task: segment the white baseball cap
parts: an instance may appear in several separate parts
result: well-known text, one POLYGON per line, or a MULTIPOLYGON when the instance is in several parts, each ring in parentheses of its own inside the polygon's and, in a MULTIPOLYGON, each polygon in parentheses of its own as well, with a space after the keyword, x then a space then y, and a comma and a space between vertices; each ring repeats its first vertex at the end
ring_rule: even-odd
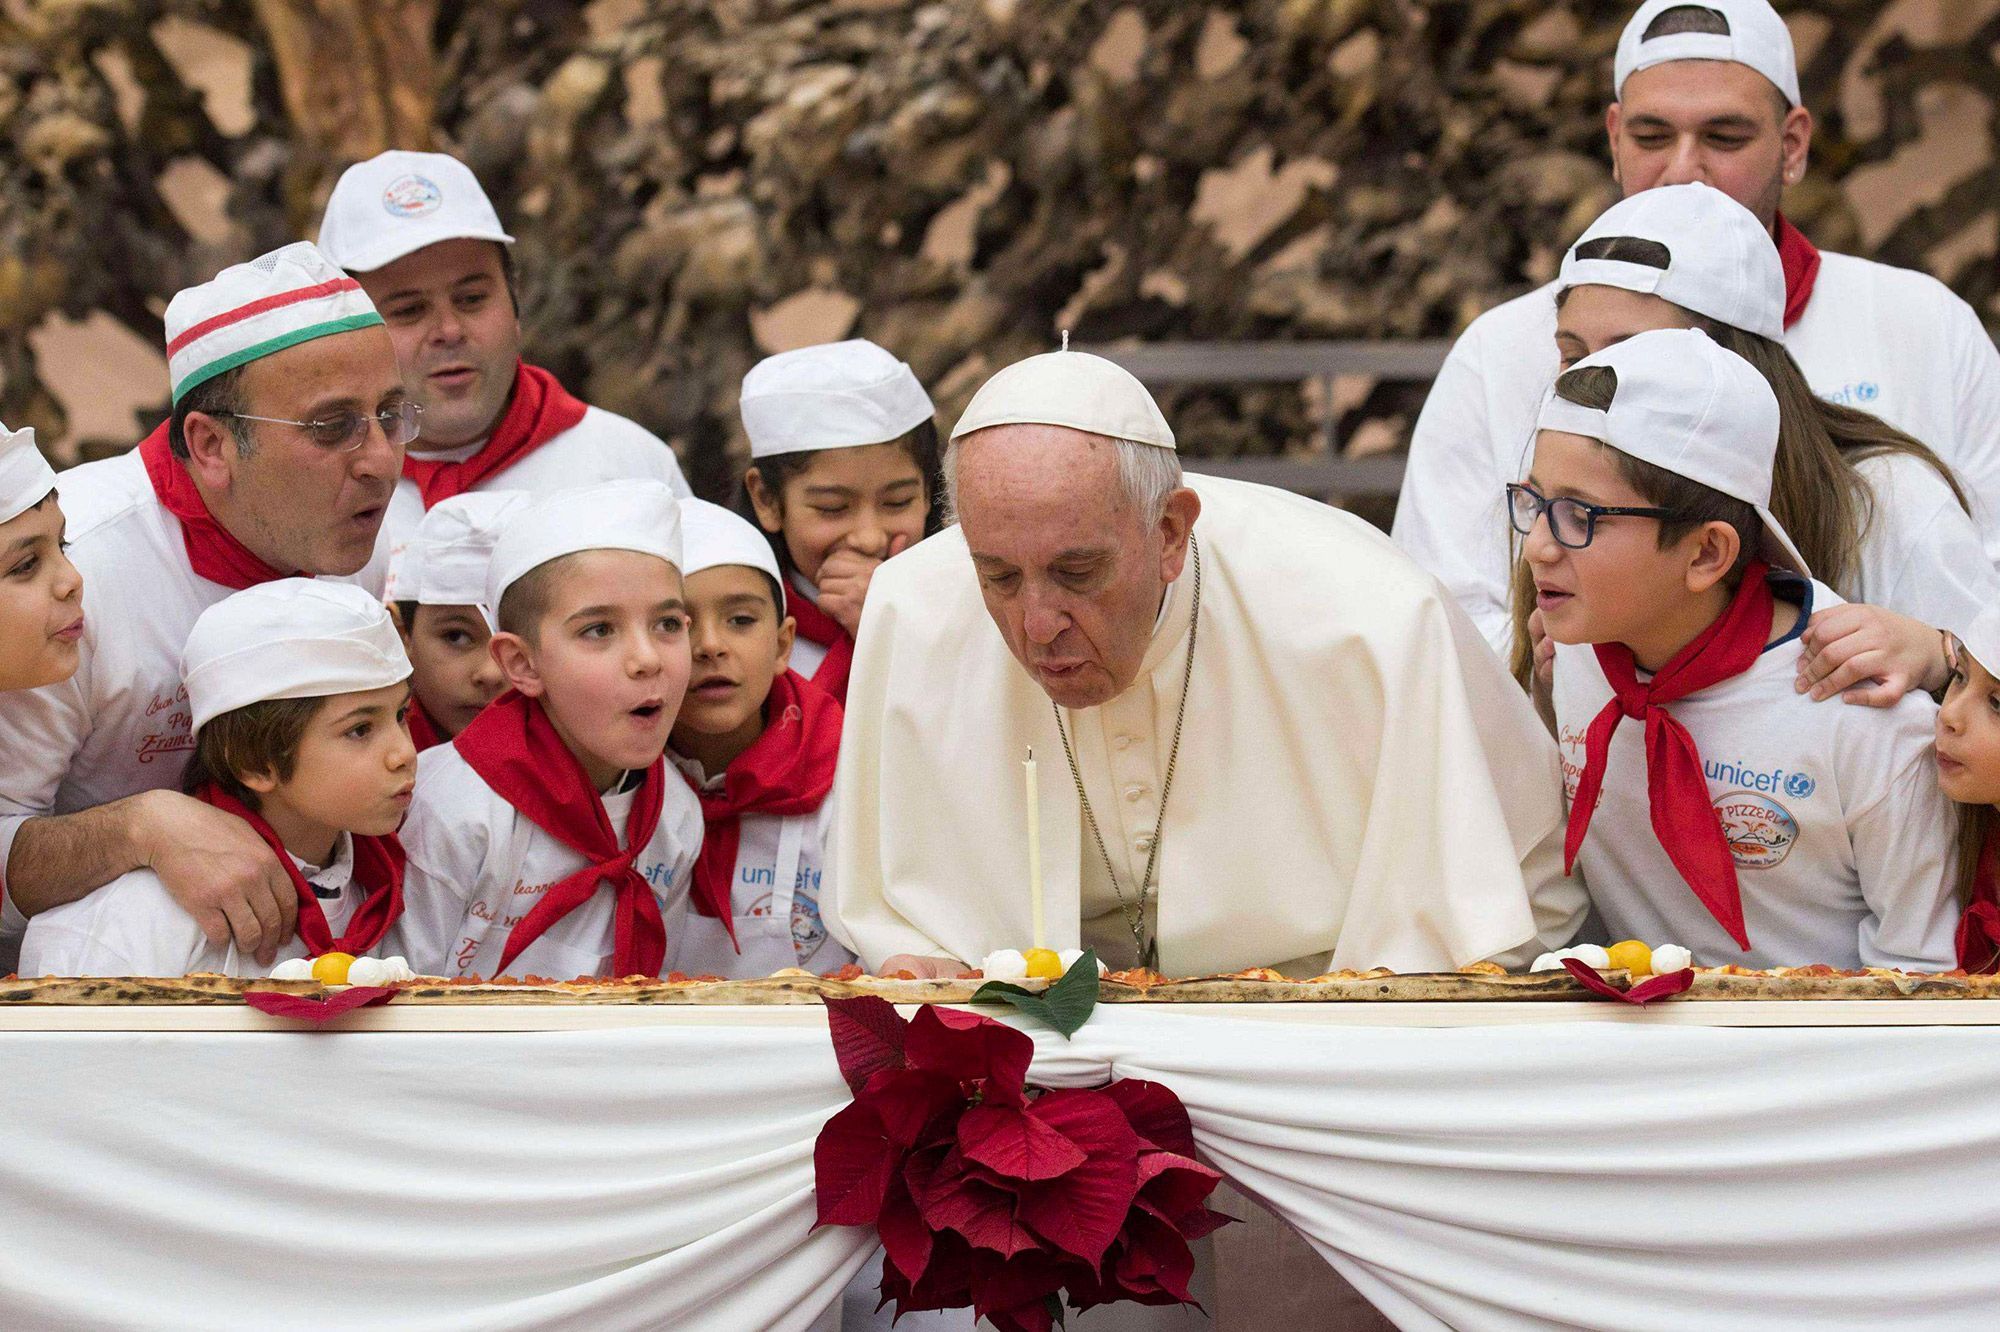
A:
POLYGON ((56 475, 38 448, 32 426, 13 432, 0 424, 0 524, 8 521, 38 504, 56 488, 56 475))
POLYGON ((1705 60, 1741 63, 1765 76, 1794 107, 1802 105, 1793 42, 1785 22, 1767 0, 1646 0, 1620 34, 1614 62, 1615 95, 1619 97, 1630 74, 1673 60, 1705 60), (1663 12, 1679 8, 1709 9, 1720 15, 1729 30, 1725 34, 1685 32, 1645 38, 1644 33, 1663 12))
POLYGON ((1769 564, 1809 575, 1810 569, 1769 509, 1773 465, 1780 431, 1780 406, 1765 377, 1741 357, 1717 345, 1701 330, 1675 329, 1644 332, 1581 360, 1566 373, 1598 365, 1615 371, 1617 384, 1610 409, 1601 411, 1568 401, 1549 389, 1538 417, 1537 429, 1560 431, 1598 440, 1621 452, 1754 506, 1766 530, 1761 552, 1769 564))
POLYGON ((982 429, 1005 424, 1041 424, 1061 426, 1103 436, 1175 450, 1175 436, 1152 396, 1131 372, 1109 360, 1089 353, 1065 350, 1031 356, 998 371, 977 391, 951 434, 953 441, 982 429))
POLYGON ((1783 341, 1786 292, 1782 261, 1770 235, 1753 213, 1727 194, 1700 182, 1656 187, 1624 199, 1599 216, 1565 255, 1557 285, 1558 293, 1580 285, 1604 285, 1654 295, 1693 312, 1773 341, 1783 341), (1629 237, 1655 242, 1668 252, 1664 268, 1625 260, 1578 257, 1593 241, 1629 237))
POLYGON ((352 272, 371 272, 419 249, 448 239, 475 239, 512 245, 514 238, 503 229, 495 209, 470 168, 450 155, 391 149, 347 168, 331 192, 319 230, 318 243, 335 264, 352 272))
POLYGON ((182 671, 195 731, 220 714, 267 700, 320 697, 383 688, 410 678, 412 668, 385 605, 355 584, 294 577, 265 583, 235 593, 202 612, 191 631, 182 656, 182 671))
POLYGON ((427 512, 402 555, 397 577, 397 599, 435 606, 480 605, 491 621, 491 609, 485 606, 488 572, 498 534, 512 513, 528 503, 528 494, 520 491, 470 491, 440 501, 427 512))
POLYGON ((2000 606, 1988 606, 1962 628, 1954 628, 1953 632, 1962 646, 1989 674, 2000 675, 2000 606))
POLYGON ((366 293, 311 243, 295 242, 252 260, 225 268, 209 281, 177 292, 168 305, 164 320, 172 396, 176 404, 190 390, 213 377, 263 357, 318 338, 384 323, 366 293))
POLYGON ((590 550, 626 550, 656 556, 679 569, 682 557, 679 502, 672 488, 656 480, 622 480, 549 493, 511 511, 501 525, 488 566, 486 604, 497 612, 507 588, 540 565, 564 556, 590 550))
MULTIPOLYGON (((689 577, 704 570, 721 566, 746 566, 770 577, 777 584, 781 599, 784 595, 784 580, 771 545, 764 533, 738 514, 722 506, 696 498, 684 498, 679 501, 682 528, 683 576, 689 577)), ((784 601, 779 602, 780 615, 784 614, 784 601)))
POLYGON ((743 379, 739 407, 753 458, 891 442, 933 419, 935 407, 910 366, 870 340, 856 339, 780 352, 755 364, 743 379))

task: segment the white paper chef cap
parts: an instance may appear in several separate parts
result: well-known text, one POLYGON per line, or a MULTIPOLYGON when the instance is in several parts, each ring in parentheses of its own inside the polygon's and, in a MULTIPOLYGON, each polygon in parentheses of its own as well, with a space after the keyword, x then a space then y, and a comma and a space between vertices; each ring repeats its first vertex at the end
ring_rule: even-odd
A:
POLYGON ((1114 362, 1092 354, 1065 350, 1028 357, 997 372, 976 393, 950 436, 954 441, 981 429, 1004 424, 1047 424, 1173 450, 1176 446, 1174 435, 1153 397, 1136 377, 1114 362))
POLYGON ((1779 436, 1780 410, 1774 393, 1760 372, 1739 356, 1717 345, 1699 330, 1672 329, 1644 332, 1581 360, 1568 372, 1599 365, 1614 370, 1618 381, 1610 409, 1601 411, 1568 401, 1548 390, 1536 427, 1594 438, 1624 453, 1754 506, 1766 530, 1763 553, 1768 563, 1806 574, 1811 572, 1788 535, 1769 511, 1772 469, 1779 436))
POLYGON ((507 588, 540 565, 564 556, 590 550, 626 550, 655 556, 679 568, 681 560, 680 513, 676 495, 665 483, 653 480, 624 480, 553 492, 536 498, 510 513, 503 522, 489 564, 486 603, 497 612, 507 588))
POLYGON ((784 580, 768 537, 753 524, 725 507, 696 498, 683 498, 679 502, 682 525, 683 576, 687 577, 717 566, 746 566, 769 576, 777 585, 782 597, 784 580))
POLYGON ((1557 292, 1581 285, 1602 285, 1655 295, 1692 312, 1774 341, 1783 341, 1786 291, 1782 262, 1770 234, 1749 210, 1725 193, 1699 182, 1655 187, 1626 198, 1602 213, 1564 257, 1557 292), (1656 242, 1669 253, 1664 269, 1622 259, 1578 258, 1578 252, 1593 241, 1629 237, 1656 242))
POLYGON ((1954 627, 1953 632, 1964 649, 1991 675, 2000 676, 2000 606, 1988 606, 1980 611, 1976 617, 1962 627, 1954 627))
POLYGON ((1628 76, 1640 70, 1675 60, 1708 60, 1741 63, 1765 76, 1794 107, 1801 105, 1795 50, 1788 27, 1767 0, 1646 0, 1621 33, 1614 60, 1614 86, 1620 97, 1628 76), (1645 30, 1666 10, 1691 7, 1711 10, 1722 16, 1728 30, 1725 34, 1685 32, 1644 39, 1645 30))
POLYGON ((33 427, 10 431, 0 423, 0 522, 8 521, 38 504, 56 488, 55 473, 36 445, 33 427))
POLYGON ((739 407, 753 458, 789 453, 860 446, 894 441, 934 417, 934 406, 911 367, 870 340, 856 339, 780 352, 757 363, 743 379, 739 407))
POLYGON ((509 516, 530 501, 525 491, 469 491, 443 500, 428 511, 404 551, 397 575, 396 599, 436 606, 484 605, 488 589, 488 574, 496 541, 509 516))
POLYGON ((457 159, 438 153, 390 150, 347 168, 332 191, 320 226, 318 243, 333 262, 354 273, 373 271, 419 249, 450 239, 478 239, 512 245, 514 238, 503 230, 495 209, 472 171, 457 159))
POLYGON ((178 292, 169 303, 164 318, 172 396, 176 404, 190 390, 216 375, 313 339, 384 323, 366 293, 310 243, 296 242, 247 262, 226 268, 209 281, 178 292))
POLYGON ((386 607, 371 594, 352 584, 304 578, 291 578, 264 583, 235 593, 207 609, 195 621, 182 656, 182 671, 195 731, 220 714, 267 700, 320 697, 383 688, 409 678, 412 669, 386 607))

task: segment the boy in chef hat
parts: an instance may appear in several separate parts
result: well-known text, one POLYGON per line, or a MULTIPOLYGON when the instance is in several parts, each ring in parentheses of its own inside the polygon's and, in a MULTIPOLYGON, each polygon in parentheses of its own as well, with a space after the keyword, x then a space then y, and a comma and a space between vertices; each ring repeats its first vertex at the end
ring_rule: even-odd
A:
POLYGON ((483 491, 461 494, 442 501, 428 511, 397 561, 395 577, 399 626, 413 665, 413 701, 409 716, 410 731, 420 753, 453 738, 505 687, 505 678, 489 649, 493 609, 485 604, 488 571, 497 534, 509 514, 527 502, 527 496, 517 491, 483 491))
POLYGON ((871 341, 856 339, 779 353, 754 365, 743 381, 740 408, 753 459, 744 479, 743 512, 763 529, 793 593, 791 610, 799 628, 792 666, 839 700, 844 700, 855 635, 872 573, 883 562, 939 528, 936 498, 939 446, 931 401, 909 366, 871 341))
MULTIPOLYGON (((282 960, 368 953, 382 943, 402 910, 404 858, 395 833, 411 803, 416 754, 401 719, 409 700, 409 662, 385 606, 356 586, 293 577, 239 591, 201 613, 183 654, 183 674, 196 744, 183 781, 188 793, 246 821, 277 854, 298 893, 298 934, 278 952, 282 960)), ((150 869, 138 869, 30 921, 22 955, 22 974, 169 976, 203 972, 252 977, 264 970, 234 947, 213 945, 150 869)))
POLYGON ((425 762, 404 839, 411 858, 407 935, 414 963, 447 976, 537 974, 561 978, 660 974, 701 838, 700 803, 662 758, 690 670, 677 497, 660 481, 624 481, 558 492, 517 508, 502 524, 490 558, 485 597, 498 621, 489 649, 511 687, 425 762))
POLYGON ((1647 331, 1583 359, 1559 378, 1541 408, 1529 480, 1506 490, 1555 655, 1553 697, 1570 812, 1566 860, 1581 864, 1597 913, 1614 937, 1685 944, 1702 965, 1948 968, 1955 962, 1945 803, 1927 773, 1933 705, 1918 693, 1885 710, 1819 707, 1795 690, 1791 644, 1814 610, 1840 601, 1811 574, 1768 507, 1780 411, 1771 387, 1749 363, 1693 329, 1647 331))
POLYGON ((1959 965, 1969 972, 2000 972, 2000 821, 2000 674, 2000 607, 1988 607, 1954 635, 1946 635, 1948 680, 1936 721, 1935 756, 1939 789, 1956 804, 1958 900, 1964 905, 1956 941, 1959 965))
POLYGON ((700 798, 705 818, 704 841, 693 875, 690 913, 674 953, 677 970, 751 978, 793 966, 828 972, 854 960, 825 930, 819 906, 842 717, 840 704, 787 667, 794 643, 794 620, 787 614, 782 575, 767 538, 745 519, 705 500, 681 500, 684 581, 693 672, 670 742, 669 756, 700 798))
POLYGON ((68 679, 77 669, 85 621, 81 606, 82 578, 63 550, 64 517, 57 498, 55 474, 37 447, 32 427, 13 432, 0 425, 0 692, 34 688, 68 679))

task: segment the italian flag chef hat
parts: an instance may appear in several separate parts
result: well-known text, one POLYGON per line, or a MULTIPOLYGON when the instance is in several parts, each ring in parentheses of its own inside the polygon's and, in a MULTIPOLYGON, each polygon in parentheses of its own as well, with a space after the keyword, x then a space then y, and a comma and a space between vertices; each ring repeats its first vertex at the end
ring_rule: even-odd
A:
POLYGON ((166 347, 174 402, 208 379, 274 353, 321 337, 384 323, 360 285, 334 265, 312 243, 298 242, 221 271, 211 281, 180 291, 165 312, 166 347))

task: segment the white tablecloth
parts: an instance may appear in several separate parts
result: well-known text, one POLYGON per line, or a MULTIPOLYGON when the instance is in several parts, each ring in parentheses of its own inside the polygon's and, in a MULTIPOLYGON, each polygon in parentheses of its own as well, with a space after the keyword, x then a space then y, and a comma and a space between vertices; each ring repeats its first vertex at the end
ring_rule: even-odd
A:
MULTIPOLYGON (((7 1327, 797 1329, 811 1323, 868 1255, 868 1238, 846 1229, 811 1232, 812 1138, 847 1097, 820 1024, 744 1027, 689 1010, 654 1028, 526 1033, 0 1032, 0 1305, 7 1327)), ((1678 1329, 1973 1325, 2000 1310, 2000 1027, 1750 1030, 1583 1023, 1435 1030, 1272 1024, 1154 1010, 1108 1009, 1070 1043, 1039 1035, 1035 1081, 1078 1086, 1117 1076, 1160 1079, 1182 1096, 1212 1162, 1289 1219, 1401 1327, 1678 1329)))

